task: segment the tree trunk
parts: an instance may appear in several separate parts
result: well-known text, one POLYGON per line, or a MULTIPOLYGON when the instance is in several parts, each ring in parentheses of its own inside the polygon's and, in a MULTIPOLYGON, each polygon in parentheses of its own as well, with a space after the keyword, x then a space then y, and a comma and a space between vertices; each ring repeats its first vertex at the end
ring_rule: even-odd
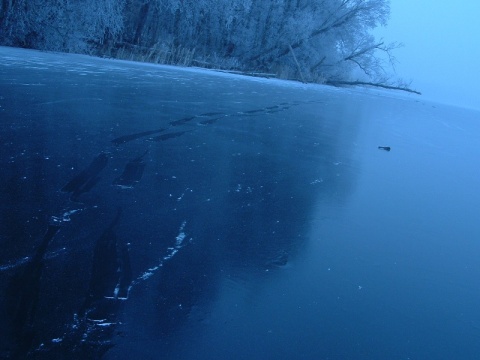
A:
POLYGON ((150 2, 146 2, 141 6, 135 34, 133 41, 133 43, 138 45, 140 43, 140 39, 142 35, 143 29, 145 25, 147 18, 149 10, 150 4, 150 2))
POLYGON ((346 85, 349 86, 353 86, 357 85, 362 86, 370 86, 383 88, 393 90, 399 90, 417 94, 421 96, 421 92, 411 89, 405 86, 398 86, 390 85, 379 83, 368 82, 358 81, 327 81, 326 83, 327 85, 338 86, 346 85))
POLYGON ((289 49, 292 55, 298 69, 299 74, 302 82, 305 83, 306 83, 305 79, 301 70, 300 64, 299 63, 297 59, 293 49, 291 45, 289 45, 289 49))

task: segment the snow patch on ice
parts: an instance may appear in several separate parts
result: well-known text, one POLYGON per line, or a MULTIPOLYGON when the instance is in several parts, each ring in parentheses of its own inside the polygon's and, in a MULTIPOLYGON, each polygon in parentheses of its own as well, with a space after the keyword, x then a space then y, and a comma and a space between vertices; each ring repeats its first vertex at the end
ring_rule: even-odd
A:
POLYGON ((137 278, 137 281, 144 280, 146 280, 151 277, 154 273, 155 272, 148 271, 146 272, 145 272, 140 276, 137 278))
POLYGON ((186 235, 184 231, 185 225, 186 225, 186 221, 184 221, 181 226, 179 232, 179 233, 176 238, 176 248, 178 248, 182 245, 184 238, 185 240, 186 235))
POLYGON ((163 265, 167 261, 173 258, 179 251, 184 245, 184 241, 187 235, 185 231, 186 224, 188 223, 184 220, 180 226, 178 234, 175 239, 175 246, 167 248, 167 254, 161 258, 158 264, 148 269, 144 273, 137 277, 137 279, 132 282, 132 287, 146 280, 153 276, 163 265))
POLYGON ((192 189, 188 188, 186 188, 184 192, 177 198, 177 201, 181 201, 184 197, 187 192, 188 192, 192 193, 193 191, 192 189))
POLYGON ((84 210, 84 208, 79 208, 81 209, 72 209, 74 210, 65 211, 62 215, 58 216, 52 216, 51 219, 51 223, 55 225, 60 225, 66 222, 70 222, 71 220, 71 216, 84 210))
POLYGON ((59 249, 58 250, 47 253, 44 258, 48 260, 52 259, 66 252, 67 250, 67 248, 65 247, 63 247, 59 249))
POLYGON ((133 189, 135 187, 132 185, 128 185, 116 184, 116 186, 123 190, 133 189))
POLYGON ((30 257, 27 256, 19 260, 2 265, 0 265, 0 272, 9 270, 20 266, 26 263, 30 260, 30 257))
POLYGON ((105 327, 114 325, 117 323, 113 323, 109 322, 110 323, 99 323, 95 325, 105 327))

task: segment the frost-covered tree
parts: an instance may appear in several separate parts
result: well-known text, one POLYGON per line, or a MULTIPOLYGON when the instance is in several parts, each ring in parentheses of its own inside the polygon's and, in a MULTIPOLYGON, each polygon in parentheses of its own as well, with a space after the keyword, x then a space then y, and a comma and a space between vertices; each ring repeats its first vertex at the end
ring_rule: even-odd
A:
POLYGON ((0 2, 0 39, 3 44, 30 47, 32 42, 31 38, 35 36, 35 34, 31 29, 34 15, 30 10, 31 3, 26 0, 7 0, 0 2))
POLYGON ((119 37, 123 28, 123 2, 115 0, 9 0, 2 3, 0 22, 0 38, 4 44, 53 50, 77 52, 87 52, 93 47, 119 37))
POLYGON ((397 44, 385 44, 371 35, 371 29, 386 24, 390 10, 388 0, 156 0, 0 0, 0 40, 3 44, 65 51, 84 52, 96 51, 101 53, 108 47, 109 54, 115 54, 118 49, 147 54, 161 51, 166 54, 177 54, 186 49, 195 56, 196 63, 222 67, 233 67, 239 70, 251 70, 276 73, 281 76, 300 79, 307 81, 338 83, 355 81, 384 82, 387 77, 379 52, 384 52, 390 56, 397 44))
POLYGON ((294 1, 284 0, 283 5, 284 11, 281 24, 275 29, 278 35, 269 37, 270 41, 267 46, 252 52, 249 61, 260 63, 290 63, 286 57, 291 57, 295 54, 304 72, 311 77, 322 77, 328 79, 345 76, 358 65, 369 76, 376 72, 379 64, 372 61, 376 50, 382 50, 381 46, 376 46, 375 40, 368 32, 379 25, 385 25, 389 14, 388 0, 304 0, 294 1))

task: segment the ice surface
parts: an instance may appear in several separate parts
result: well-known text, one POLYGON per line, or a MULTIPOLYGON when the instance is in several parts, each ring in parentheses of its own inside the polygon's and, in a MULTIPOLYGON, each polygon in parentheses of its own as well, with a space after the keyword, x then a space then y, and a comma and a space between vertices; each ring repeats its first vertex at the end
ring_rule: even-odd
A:
POLYGON ((105 353, 105 359, 136 358, 218 359, 241 358, 356 358, 361 354, 370 359, 400 358, 476 358, 480 350, 475 324, 480 323, 478 280, 480 177, 478 169, 480 125, 479 113, 422 101, 419 97, 369 89, 341 89, 192 69, 2 48, 0 52, 0 101, 2 145, 0 187, 1 290, 7 304, 27 304, 15 316, 17 328, 0 318, 7 335, 0 340, 2 352, 13 344, 36 357, 105 353), (21 340, 32 331, 35 335, 29 345, 21 340), (392 147, 390 152, 378 150, 378 146, 392 147), (50 237, 41 238, 51 224, 50 237))

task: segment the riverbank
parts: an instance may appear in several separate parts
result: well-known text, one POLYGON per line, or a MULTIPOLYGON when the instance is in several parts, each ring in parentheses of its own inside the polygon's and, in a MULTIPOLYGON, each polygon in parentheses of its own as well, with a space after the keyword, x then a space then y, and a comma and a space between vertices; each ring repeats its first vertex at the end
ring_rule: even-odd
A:
MULTIPOLYGON (((8 52, 22 52, 17 57, 23 61, 28 61, 28 57, 24 52, 30 51, 45 54, 72 56, 84 57, 89 60, 93 59, 130 62, 134 64, 141 64, 155 66, 159 66, 174 67, 184 69, 190 69, 194 71, 205 71, 220 74, 226 74, 242 76, 254 78, 261 78, 305 85, 326 86, 336 88, 357 88, 385 90, 393 90, 421 95, 420 92, 404 87, 393 86, 386 84, 380 84, 361 82, 344 82, 340 81, 336 82, 327 81, 323 82, 308 82, 292 77, 285 76, 285 71, 278 74, 252 70, 239 70, 233 68, 226 63, 216 66, 213 63, 195 60, 191 56, 187 51, 178 51, 178 54, 183 54, 183 58, 181 55, 168 57, 158 54, 154 56, 154 52, 143 57, 137 54, 124 52, 116 53, 120 56, 114 56, 110 53, 103 54, 99 53, 95 54, 81 54, 12 47, 0 46, 0 52, 3 49, 8 52)), ((58 58, 51 58, 52 63, 58 62, 58 58)))

